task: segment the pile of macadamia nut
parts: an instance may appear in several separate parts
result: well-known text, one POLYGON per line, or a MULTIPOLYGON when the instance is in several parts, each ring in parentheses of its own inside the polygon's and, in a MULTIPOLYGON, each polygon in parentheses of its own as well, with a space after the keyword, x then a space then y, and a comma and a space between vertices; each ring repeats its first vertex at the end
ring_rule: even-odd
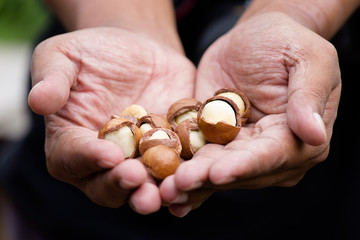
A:
POLYGON ((174 173, 182 161, 190 159, 197 151, 207 143, 227 144, 235 138, 251 114, 250 103, 246 95, 241 90, 224 88, 215 92, 214 96, 202 103, 194 98, 185 98, 177 101, 171 105, 166 116, 153 113, 149 113, 142 107, 138 105, 131 105, 124 109, 120 116, 112 116, 110 120, 103 125, 98 134, 98 138, 109 140, 119 145, 122 150, 125 158, 133 158, 141 156, 141 161, 145 166, 153 177, 157 179, 162 179, 174 173))

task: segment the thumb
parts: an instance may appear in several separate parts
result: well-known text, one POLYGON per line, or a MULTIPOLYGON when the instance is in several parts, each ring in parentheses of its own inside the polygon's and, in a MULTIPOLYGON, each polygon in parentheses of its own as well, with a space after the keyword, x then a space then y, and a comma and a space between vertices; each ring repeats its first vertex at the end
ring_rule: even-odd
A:
POLYGON ((42 115, 46 115, 54 113, 61 109, 66 103, 70 94, 70 89, 74 83, 76 78, 76 66, 60 49, 58 44, 60 44, 56 36, 47 40, 38 45, 35 50, 33 55, 31 73, 33 87, 30 92, 28 98, 28 103, 31 109, 35 112, 42 115))
POLYGON ((323 118, 326 112, 329 99, 335 88, 340 87, 340 72, 338 64, 336 50, 335 54, 331 54, 327 51, 328 54, 323 54, 318 57, 313 55, 311 60, 306 63, 299 63, 290 69, 289 76, 289 85, 287 113, 288 122, 290 127, 297 136, 306 143, 315 146, 320 145, 326 142, 328 137, 325 124, 323 118))
POLYGON ((293 132, 302 140, 306 143, 316 146, 325 143, 327 139, 326 128, 320 112, 318 111, 321 107, 316 106, 314 99, 311 103, 308 96, 310 93, 299 90, 294 92, 289 99, 287 111, 287 116, 289 125, 293 132))

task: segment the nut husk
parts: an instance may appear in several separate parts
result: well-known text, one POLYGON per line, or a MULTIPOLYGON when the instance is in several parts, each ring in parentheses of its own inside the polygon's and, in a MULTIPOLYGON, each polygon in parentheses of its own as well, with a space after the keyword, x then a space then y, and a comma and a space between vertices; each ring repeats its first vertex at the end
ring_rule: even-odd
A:
POLYGON ((230 88, 222 88, 215 92, 214 96, 215 96, 222 93, 231 92, 238 94, 242 99, 245 105, 245 110, 242 114, 241 112, 241 125, 244 125, 246 122, 251 116, 251 105, 249 100, 245 93, 244 93, 238 89, 230 88))
POLYGON ((176 169, 180 164, 181 160, 177 151, 164 145, 158 145, 148 149, 142 156, 141 161, 145 166, 150 174, 155 178, 159 179, 163 179, 168 176, 175 173, 176 169))
POLYGON ((197 117, 199 127, 203 134, 206 140, 213 143, 226 144, 233 140, 238 134, 241 128, 242 119, 241 118, 241 114, 239 113, 239 109, 235 102, 228 98, 221 96, 214 96, 214 97, 207 99, 201 106, 198 113, 198 119, 197 117), (217 100, 221 100, 226 102, 233 108, 236 120, 236 125, 234 126, 221 121, 216 123, 217 124, 207 122, 202 116, 202 112, 205 105, 210 102, 217 100))
POLYGON ((124 118, 128 120, 129 120, 135 124, 139 123, 138 122, 138 120, 135 116, 131 115, 124 115, 120 116, 116 115, 112 115, 111 118, 124 118))
POLYGON ((171 130, 171 127, 166 118, 158 114, 150 113, 140 118, 137 124, 137 125, 139 128, 142 124, 147 123, 153 128, 166 128, 171 130))
POLYGON ((132 121, 125 118, 121 117, 112 116, 110 120, 104 124, 98 133, 98 138, 101 139, 105 139, 105 135, 111 132, 117 131, 121 128, 125 126, 129 127, 135 139, 135 143, 134 150, 129 158, 133 158, 137 156, 138 154, 138 147, 140 139, 140 133, 139 129, 132 121))
POLYGON ((180 123, 175 130, 175 131, 179 137, 182 145, 181 157, 185 159, 190 159, 194 155, 196 151, 193 147, 190 140, 190 135, 191 131, 200 131, 197 120, 197 119, 192 118, 194 119, 188 119, 180 123))
POLYGON ((169 107, 167 115, 167 119, 172 129, 175 129, 177 125, 177 123, 175 121, 175 117, 186 112, 194 110, 194 111, 198 111, 201 105, 201 103, 199 100, 192 98, 184 98, 175 102, 169 107))
POLYGON ((153 128, 145 133, 141 138, 139 144, 139 150, 141 155, 143 155, 147 149, 148 149, 157 145, 164 145, 173 149, 180 154, 182 150, 182 148, 180 140, 177 134, 171 130, 170 130, 166 128, 153 128), (148 139, 157 131, 162 131, 166 132, 169 137, 169 139, 148 139))

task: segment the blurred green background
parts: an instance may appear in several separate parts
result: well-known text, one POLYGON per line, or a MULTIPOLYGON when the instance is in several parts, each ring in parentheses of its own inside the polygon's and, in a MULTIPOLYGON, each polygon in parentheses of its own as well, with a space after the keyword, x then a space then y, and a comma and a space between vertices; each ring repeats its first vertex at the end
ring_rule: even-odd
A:
POLYGON ((10 42, 17 41, 26 41, 33 40, 38 33, 45 27, 49 19, 50 14, 49 13, 41 0, 0 0, 0 41, 10 42))

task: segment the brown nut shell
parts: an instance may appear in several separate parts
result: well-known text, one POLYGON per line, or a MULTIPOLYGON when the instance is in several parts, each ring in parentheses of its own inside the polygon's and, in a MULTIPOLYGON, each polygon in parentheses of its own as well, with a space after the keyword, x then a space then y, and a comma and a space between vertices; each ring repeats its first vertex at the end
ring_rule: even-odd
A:
POLYGON ((169 107, 167 115, 167 119, 171 127, 174 129, 176 128, 177 124, 175 121, 175 117, 186 112, 191 111, 193 110, 198 111, 201 105, 201 103, 199 100, 192 98, 184 98, 175 102, 169 107))
POLYGON ((203 103, 199 110, 198 115, 198 123, 199 127, 203 134, 206 140, 212 143, 222 144, 226 144, 233 140, 238 134, 241 128, 241 114, 239 114, 239 109, 235 102, 228 98, 221 96, 215 96, 210 98, 203 103), (205 105, 210 102, 216 100, 221 100, 227 102, 233 108, 236 119, 236 126, 231 125, 220 121, 215 124, 207 122, 202 116, 202 111, 205 105))
POLYGON ((222 88, 215 92, 214 96, 215 96, 222 93, 231 92, 235 93, 241 97, 244 102, 245 106, 245 110, 242 114, 241 112, 241 122, 243 126, 246 122, 251 116, 251 105, 249 100, 245 93, 237 89, 231 88, 222 88))
POLYGON ((181 160, 178 154, 175 150, 164 145, 158 145, 148 149, 142 156, 141 161, 145 166, 151 175, 155 178, 159 179, 163 179, 168 176, 174 174, 177 168, 180 164, 181 160))
POLYGON ((116 115, 112 115, 111 118, 124 118, 128 120, 129 120, 135 124, 139 123, 138 122, 138 120, 135 116, 131 115, 126 115, 120 116, 116 115))
POLYGON ((116 131, 125 126, 129 127, 135 138, 135 147, 133 152, 129 158, 133 158, 137 156, 139 152, 138 151, 138 147, 141 135, 140 132, 139 128, 130 120, 122 117, 112 116, 110 120, 104 124, 98 133, 98 138, 100 139, 104 139, 106 134, 111 132, 116 131))
POLYGON ((200 130, 199 128, 197 119, 193 118, 194 119, 188 119, 180 123, 175 130, 176 134, 179 136, 182 146, 181 157, 185 159, 190 159, 194 155, 196 151, 193 147, 190 141, 190 132, 192 131, 196 131, 200 130))
POLYGON ((171 130, 171 127, 166 118, 161 115, 152 113, 148 114, 139 119, 137 126, 140 127, 142 124, 147 123, 153 128, 166 128, 171 130))
POLYGON ((175 132, 166 128, 153 128, 145 133, 141 138, 139 144, 139 150, 141 155, 143 155, 147 149, 151 148, 158 145, 164 145, 168 147, 172 148, 179 154, 181 153, 182 149, 181 143, 179 138, 175 132), (166 132, 169 137, 169 139, 149 139, 155 132, 160 130, 166 132))

